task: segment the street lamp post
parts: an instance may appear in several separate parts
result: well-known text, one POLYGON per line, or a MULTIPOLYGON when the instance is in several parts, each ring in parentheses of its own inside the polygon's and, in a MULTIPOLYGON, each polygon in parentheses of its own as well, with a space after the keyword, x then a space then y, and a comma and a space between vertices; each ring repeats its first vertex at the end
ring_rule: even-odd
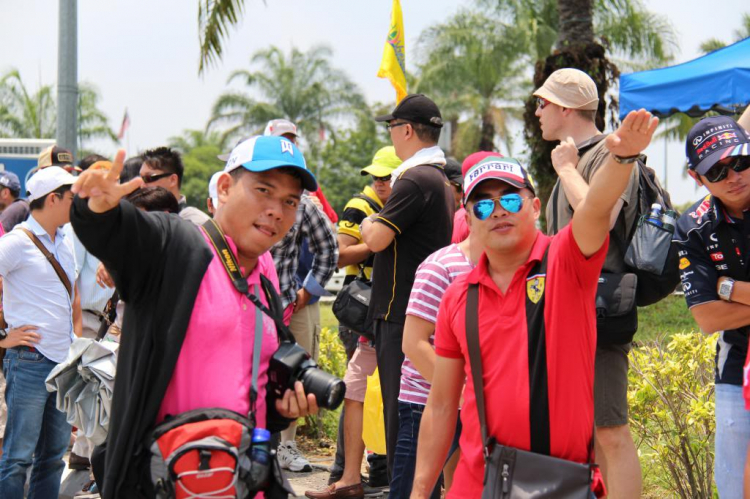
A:
POLYGON ((57 130, 56 137, 58 146, 62 147, 71 151, 76 158, 77 154, 78 116, 77 56, 77 0, 59 0, 58 69, 57 130))

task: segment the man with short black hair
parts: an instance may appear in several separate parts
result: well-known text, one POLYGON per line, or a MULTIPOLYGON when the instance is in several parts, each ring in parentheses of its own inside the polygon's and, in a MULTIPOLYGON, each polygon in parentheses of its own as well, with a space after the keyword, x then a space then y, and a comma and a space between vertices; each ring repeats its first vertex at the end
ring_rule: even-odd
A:
POLYGON ((34 174, 28 183, 31 214, 28 220, 0 239, 0 268, 5 294, 3 301, 5 318, 9 326, 7 331, 0 332, 0 347, 7 349, 3 365, 7 386, 5 392, 8 414, 8 422, 3 439, 3 455, 0 461, 0 496, 4 499, 19 499, 23 497, 28 467, 32 466, 29 494, 30 499, 57 497, 64 463, 62 459, 69 442, 71 428, 64 413, 56 409, 56 394, 47 392, 45 380, 50 371, 66 358, 74 333, 72 311, 74 298, 72 284, 75 280, 75 261, 71 243, 60 228, 68 222, 73 195, 70 191, 75 178, 60 167, 48 167, 34 174), (41 244, 53 259, 49 260, 36 244, 41 244))
POLYGON ((452 190, 443 170, 446 161, 443 151, 436 145, 443 123, 439 109, 433 101, 421 94, 413 94, 405 97, 390 115, 377 117, 375 121, 386 122, 396 154, 404 162, 391 173, 392 191, 381 212, 362 221, 360 231, 364 242, 375 255, 373 270, 373 285, 368 318, 374 321, 375 346, 383 396, 389 475, 391 480, 399 425, 398 404, 401 365, 404 359, 402 348, 403 328, 408 300, 417 267, 428 255, 450 243, 455 202, 452 190))
MULTIPOLYGON (((73 189, 78 195, 71 211, 72 226, 85 246, 107 266, 126 305, 108 438, 92 457, 92 466, 104 499, 154 496, 154 486, 148 473, 149 460, 146 439, 155 426, 169 417, 200 409, 221 408, 253 416, 257 427, 279 432, 289 421, 318 411, 314 394, 305 394, 301 381, 279 398, 267 389, 270 359, 279 346, 275 323, 233 285, 217 249, 206 232, 166 213, 143 212, 122 198, 144 183, 139 178, 122 185, 117 182, 125 152, 120 150, 111 170, 89 170, 81 175, 73 189), (252 385, 257 385, 257 400, 252 405, 250 394, 252 385), (263 340, 256 351, 252 331, 263 340), (255 351, 260 359, 253 362, 255 351)), ((220 204, 214 219, 224 236, 230 252, 252 291, 267 308, 271 300, 260 289, 264 275, 278 293, 278 281, 269 250, 293 225, 303 188, 314 189, 318 186, 299 149, 277 137, 254 137, 236 146, 216 184, 220 204)))
POLYGON ((196 207, 188 206, 186 198, 181 193, 181 188, 184 172, 184 168, 180 154, 176 151, 167 147, 160 147, 143 152, 141 156, 143 161, 140 170, 140 176, 147 185, 163 187, 170 191, 178 201, 180 208, 180 217, 197 225, 201 225, 211 218, 196 207))
MULTIPOLYGON (((587 74, 577 69, 567 68, 555 71, 534 94, 538 99, 536 115, 539 119, 544 140, 561 142, 552 154, 552 163, 558 176, 546 208, 547 233, 554 236, 569 224, 575 211, 585 197, 594 176, 610 159, 610 153, 605 144, 605 135, 598 130, 595 121, 599 100, 596 84, 587 74)), ((621 316, 605 319, 599 324, 595 380, 596 456, 612 498, 640 496, 642 485, 640 464, 628 423, 627 389, 628 357, 632 338, 637 329, 637 309, 633 303, 631 310, 621 316)), ((638 206, 638 168, 633 168, 628 184, 611 213, 610 226, 612 239, 602 271, 614 274, 622 274, 628 271, 624 261, 624 250, 633 227, 638 206)))

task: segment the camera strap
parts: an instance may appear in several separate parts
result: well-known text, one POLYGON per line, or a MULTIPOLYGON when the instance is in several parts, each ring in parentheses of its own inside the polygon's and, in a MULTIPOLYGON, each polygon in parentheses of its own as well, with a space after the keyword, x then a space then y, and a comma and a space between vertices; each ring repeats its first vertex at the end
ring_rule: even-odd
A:
MULTIPOLYGON (((249 299, 259 310, 273 320, 284 341, 294 342, 293 336, 284 323, 278 318, 278 314, 274 313, 263 304, 259 297, 260 292, 257 283, 254 287, 255 294, 250 292, 247 280, 241 273, 239 264, 234 254, 229 247, 222 230, 213 219, 209 219, 201 228, 208 237, 237 291, 249 299)), ((260 364, 263 328, 263 317, 261 313, 255 313, 255 329, 250 400, 250 412, 249 417, 255 425, 255 410, 258 391, 257 383, 260 364)), ((276 294, 268 280, 261 279, 265 293, 276 294)))

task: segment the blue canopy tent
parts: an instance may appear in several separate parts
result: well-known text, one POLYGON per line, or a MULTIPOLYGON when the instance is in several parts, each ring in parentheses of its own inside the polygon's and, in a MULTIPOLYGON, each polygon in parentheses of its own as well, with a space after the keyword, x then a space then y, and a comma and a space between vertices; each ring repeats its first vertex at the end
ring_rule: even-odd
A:
POLYGON ((620 79, 620 118, 623 119, 630 111, 644 108, 659 117, 665 117, 681 111, 695 118, 710 110, 725 114, 733 114, 741 107, 750 103, 750 37, 736 43, 685 63, 670 67, 622 75, 620 79))

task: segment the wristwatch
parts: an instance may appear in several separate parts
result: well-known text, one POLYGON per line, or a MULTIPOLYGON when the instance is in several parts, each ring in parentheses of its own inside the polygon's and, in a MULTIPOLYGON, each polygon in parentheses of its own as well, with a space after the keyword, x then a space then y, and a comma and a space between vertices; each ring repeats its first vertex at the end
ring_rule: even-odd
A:
POLYGON ((0 329, 0 341, 2 341, 6 339, 8 335, 8 331, 4 329, 0 329))
POLYGON ((731 302, 731 296, 735 282, 736 281, 730 278, 725 278, 719 286, 718 293, 719 297, 723 300, 728 301, 726 302, 731 302))

